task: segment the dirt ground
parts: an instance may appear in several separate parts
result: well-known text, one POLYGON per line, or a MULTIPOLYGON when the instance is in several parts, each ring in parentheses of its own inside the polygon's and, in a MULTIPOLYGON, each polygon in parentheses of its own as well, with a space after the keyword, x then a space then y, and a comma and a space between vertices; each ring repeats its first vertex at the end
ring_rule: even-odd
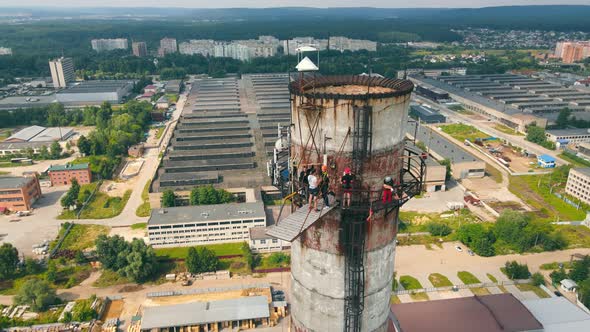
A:
POLYGON ((139 239, 146 237, 146 230, 144 229, 132 229, 129 227, 113 227, 115 228, 111 228, 109 235, 110 236, 118 235, 122 237, 127 241, 131 241, 135 238, 141 238, 139 239))
POLYGON ((239 298, 249 296, 266 296, 270 304, 272 300, 270 289, 266 288, 267 289, 254 289, 236 290, 221 292, 175 296, 162 297, 156 298, 148 298, 143 304, 143 306, 152 307, 150 306, 169 305, 188 303, 197 301, 201 302, 222 300, 239 298))
POLYGON ((495 182, 492 178, 486 176, 482 178, 468 178, 462 180, 462 184, 471 191, 475 193, 479 198, 488 204, 498 212, 508 208, 524 211, 531 211, 530 207, 522 202, 522 200, 509 191, 508 188, 504 187, 499 183, 495 182))
POLYGON ((486 147, 496 149, 502 151, 494 156, 500 157, 504 156, 509 158, 511 160, 509 163, 509 168, 514 172, 528 172, 531 168, 532 170, 535 163, 535 159, 531 158, 524 157, 516 150, 507 145, 502 144, 501 140, 492 141, 486 142, 486 147))
POLYGON ((123 310, 124 306, 124 301, 122 300, 113 300, 115 301, 110 301, 101 319, 103 322, 109 319, 115 318, 119 318, 123 310))

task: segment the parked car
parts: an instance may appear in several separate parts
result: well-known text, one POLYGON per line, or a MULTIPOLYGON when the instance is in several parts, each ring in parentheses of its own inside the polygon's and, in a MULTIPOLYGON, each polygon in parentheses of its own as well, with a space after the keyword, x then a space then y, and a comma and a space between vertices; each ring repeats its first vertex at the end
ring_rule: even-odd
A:
POLYGON ((280 290, 274 290, 273 292, 272 290, 272 295, 275 296, 284 296, 284 292, 280 290))
POLYGON ((461 247, 459 246, 455 246, 455 248, 458 252, 462 252, 463 251, 461 247))
POLYGON ((184 280, 181 285, 184 286, 190 286, 192 283, 192 281, 188 279, 186 280, 184 280))
POLYGON ((470 256, 474 256, 475 255, 473 251, 471 250, 469 250, 467 251, 470 256))
POLYGON ((285 299, 284 295, 277 295, 273 297, 273 301, 284 301, 285 299))
POLYGON ((554 291, 554 294, 559 297, 561 297, 564 295, 562 293, 558 291, 554 291))

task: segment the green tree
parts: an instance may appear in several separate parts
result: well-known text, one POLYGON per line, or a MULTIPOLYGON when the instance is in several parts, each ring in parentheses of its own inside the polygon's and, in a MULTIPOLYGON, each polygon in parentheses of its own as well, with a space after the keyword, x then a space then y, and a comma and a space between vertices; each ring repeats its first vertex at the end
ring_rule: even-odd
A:
POLYGON ((35 278, 25 281, 19 288, 14 298, 15 305, 29 305, 33 311, 43 311, 50 305, 55 304, 57 299, 55 290, 51 287, 47 281, 35 278))
POLYGON ((47 147, 48 146, 43 145, 40 149, 39 151, 39 155, 40 159, 45 160, 49 159, 50 157, 49 151, 47 147))
POLYGON ((80 153, 81 153, 84 155, 90 155, 91 153, 91 144, 89 140, 83 135, 82 134, 78 140, 77 145, 79 149, 80 153))
POLYGON ((569 123, 569 118, 571 115, 572 111, 568 108, 567 107, 560 110, 560 111, 557 118, 555 123, 555 127, 559 129, 566 129, 569 123))
POLYGON ((587 307, 590 307, 590 278, 589 278, 579 283, 578 292, 577 290, 579 300, 587 307))
POLYGON ((130 245, 131 251, 126 258, 127 265, 117 272, 124 275, 128 278, 136 282, 143 282, 154 275, 157 270, 156 266, 157 264, 157 259, 153 248, 147 246, 143 240, 134 238, 130 245))
POLYGON ((528 125, 526 139, 529 141, 540 145, 546 141, 545 130, 542 128, 535 125, 530 125, 529 127, 528 125))
POLYGON ((117 235, 110 237, 103 235, 99 235, 96 241, 96 250, 97 256, 103 267, 115 271, 117 271, 124 267, 127 263, 127 256, 130 251, 129 243, 125 241, 123 237, 117 235))
POLYGON ((72 310, 72 320, 78 322, 86 322, 91 320, 97 318, 97 314, 96 310, 91 308, 93 300, 89 299, 87 300, 79 301, 72 310))
POLYGON ((542 274, 538 272, 535 273, 531 275, 532 283, 535 286, 545 285, 545 280, 542 274))
POLYGON ((9 243, 5 243, 0 246, 0 279, 5 280, 12 278, 15 275, 19 261, 18 250, 9 243))
POLYGON ((550 277, 554 285, 558 285, 561 281, 568 278, 567 272, 565 270, 563 266, 561 266, 559 270, 552 271, 550 274, 550 277))
POLYGON ((57 277, 57 267, 55 261, 51 260, 50 260, 48 264, 48 268, 46 274, 46 280, 53 283, 54 282, 56 281, 57 277))
POLYGON ((445 181, 449 181, 451 179, 452 175, 451 161, 448 159, 444 159, 439 162, 439 163, 444 166, 446 167, 445 180, 445 181))
POLYGON ((441 223, 431 222, 426 225, 426 228, 428 232, 434 236, 444 236, 449 235, 452 231, 452 230, 447 224, 441 223))
POLYGON ((168 189, 164 191, 162 195, 162 206, 165 207, 174 207, 176 204, 176 196, 173 190, 169 189, 168 189))
POLYGON ((32 275, 37 274, 43 271, 43 268, 39 262, 32 258, 29 257, 25 258, 24 266, 24 270, 25 274, 30 275, 32 275))
POLYGON ((486 257, 490 257, 495 255, 495 249, 493 245, 494 243, 490 235, 490 233, 487 233, 487 236, 477 239, 472 242, 471 247, 475 253, 476 253, 481 256, 486 257))
POLYGON ((219 262, 219 260, 213 251, 205 247, 199 247, 198 251, 199 253, 200 260, 202 265, 202 269, 201 267, 202 272, 216 272, 218 268, 219 262))
POLYGON ((577 282, 580 282, 589 278, 590 270, 590 256, 586 255, 583 259, 574 261, 572 264, 572 267, 569 273, 569 278, 577 282))
POLYGON ((72 206, 76 206, 77 208, 78 199, 80 192, 80 186, 75 178, 74 177, 71 181, 71 187, 61 199, 61 203, 62 207, 66 209, 72 206))
POLYGON ((531 275, 529 271, 528 266, 525 264, 519 264, 518 262, 514 261, 510 261, 505 263, 505 268, 507 275, 510 279, 526 279, 530 277, 531 275))
POLYGON ((197 189, 196 187, 192 189, 189 196, 189 204, 192 205, 197 205, 199 204, 198 187, 197 189))
POLYGON ((59 142, 55 141, 51 144, 50 149, 50 158, 53 159, 59 159, 61 156, 62 152, 62 148, 59 142))
POLYGON ((201 265, 200 257, 198 252, 195 247, 191 247, 188 249, 187 256, 185 262, 186 262, 187 268, 190 273, 200 273, 200 269, 201 265))

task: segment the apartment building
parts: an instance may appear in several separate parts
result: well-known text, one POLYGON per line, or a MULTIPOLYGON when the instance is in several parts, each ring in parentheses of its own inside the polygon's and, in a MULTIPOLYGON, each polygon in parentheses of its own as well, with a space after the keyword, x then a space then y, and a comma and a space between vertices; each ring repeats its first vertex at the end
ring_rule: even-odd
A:
POLYGON ((590 168, 573 168, 570 169, 566 186, 565 192, 569 195, 573 196, 581 201, 586 204, 590 204, 590 168))
POLYGON ((266 215, 262 201, 255 203, 237 203, 213 205, 173 207, 169 208, 153 209, 148 222, 148 235, 150 243, 153 247, 166 247, 189 246, 219 243, 249 241, 249 230, 254 227, 266 227, 266 215))
POLYGON ((134 56, 141 57, 145 57, 148 55, 147 50, 147 46, 145 42, 133 42, 132 45, 132 51, 134 56))
POLYGON ((562 59, 563 63, 573 63, 584 59, 590 57, 590 41, 566 41, 562 42, 558 42, 556 45, 555 56, 562 59))
POLYGON ((158 55, 162 57, 166 55, 167 54, 176 53, 178 49, 177 42, 177 40, 173 38, 162 38, 160 42, 160 46, 158 50, 158 55))
POLYGON ((119 49, 128 49, 128 40, 125 38, 118 38, 114 39, 95 39, 91 40, 92 49, 98 52, 109 51, 119 49))
POLYGON ((82 164, 75 164, 57 165, 53 165, 49 167, 48 172, 52 185, 53 186, 70 185, 73 178, 75 178, 80 185, 84 184, 88 184, 92 182, 92 177, 90 168, 88 163, 82 164))
POLYGON ((41 195, 41 190, 38 179, 35 175, 30 177, 0 177, 0 207, 12 211, 24 211, 31 210, 33 204, 41 195))
POLYGON ((66 58, 62 57, 57 59, 51 60, 49 62, 50 71, 54 88, 63 88, 67 87, 67 83, 75 80, 75 74, 73 60, 70 58, 66 58))

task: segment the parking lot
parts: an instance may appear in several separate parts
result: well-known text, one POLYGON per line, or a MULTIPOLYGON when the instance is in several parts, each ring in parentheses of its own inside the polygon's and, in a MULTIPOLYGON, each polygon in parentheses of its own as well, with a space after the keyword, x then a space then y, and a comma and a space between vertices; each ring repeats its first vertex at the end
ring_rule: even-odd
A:
POLYGON ((62 187, 56 188, 42 188, 42 196, 34 205, 34 209, 30 216, 20 217, 16 217, 14 214, 0 217, 0 243, 10 243, 18 249, 20 254, 32 255, 32 246, 41 243, 46 240, 50 241, 54 239, 59 231, 60 225, 63 221, 55 219, 61 210, 61 207, 59 202, 60 198, 68 188, 62 187))

